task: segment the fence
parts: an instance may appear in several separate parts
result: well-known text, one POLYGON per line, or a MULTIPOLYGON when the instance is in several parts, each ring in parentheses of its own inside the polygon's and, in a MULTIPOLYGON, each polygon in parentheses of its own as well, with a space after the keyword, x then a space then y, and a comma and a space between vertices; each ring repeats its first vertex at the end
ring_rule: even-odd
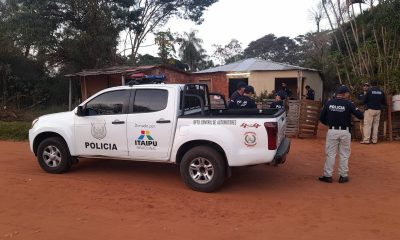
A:
POLYGON ((317 134, 318 125, 321 108, 322 105, 320 101, 304 100, 289 100, 288 103, 289 109, 287 115, 287 122, 286 135, 292 137, 306 138, 315 137, 317 134))

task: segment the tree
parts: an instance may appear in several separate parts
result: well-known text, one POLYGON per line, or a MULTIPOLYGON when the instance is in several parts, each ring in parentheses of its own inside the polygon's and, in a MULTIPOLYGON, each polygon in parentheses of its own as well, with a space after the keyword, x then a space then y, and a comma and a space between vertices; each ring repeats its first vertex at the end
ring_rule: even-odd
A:
POLYGON ((174 57, 175 49, 174 45, 175 41, 175 38, 168 28, 168 30, 166 31, 161 31, 156 33, 155 36, 155 42, 158 46, 159 51, 158 53, 159 57, 163 60, 164 63, 168 63, 168 59, 172 58, 174 57))
POLYGON ((247 58, 252 57, 256 57, 277 62, 293 64, 298 65, 299 62, 298 47, 295 40, 285 36, 277 37, 273 34, 269 34, 259 39, 251 42, 250 42, 249 46, 244 50, 244 56, 247 58))
POLYGON ((316 31, 317 33, 320 32, 320 24, 322 20, 325 16, 325 13, 322 4, 322 2, 319 2, 316 6, 310 9, 309 14, 312 21, 313 22, 316 24, 316 31))
POLYGON ((181 61, 189 65, 189 71, 194 71, 198 70, 205 58, 206 58, 205 51, 202 46, 202 39, 199 38, 195 35, 199 32, 197 30, 193 30, 189 33, 185 32, 181 37, 177 38, 177 41, 180 46, 179 50, 179 54, 181 58, 181 61))
POLYGON ((201 23, 203 21, 202 16, 203 12, 218 0, 144 0, 146 1, 139 0, 133 1, 130 7, 130 11, 126 19, 126 26, 127 28, 125 40, 125 50, 129 40, 131 48, 131 59, 135 60, 140 46, 148 34, 154 31, 158 27, 163 25, 172 17, 177 17, 191 20, 197 23, 201 23))
POLYGON ((377 5, 374 0, 364 2, 369 3, 369 9, 365 10, 360 7, 360 12, 357 16, 354 9, 353 3, 361 3, 361 1, 342 1, 322 0, 323 6, 331 26, 332 31, 331 35, 335 43, 332 47, 332 55, 336 55, 334 63, 337 67, 337 73, 340 79, 341 75, 345 74, 348 84, 354 85, 366 80, 373 79, 381 79, 386 90, 400 90, 400 78, 398 70, 400 66, 400 42, 399 38, 400 30, 400 2, 396 0, 390 0, 380 1, 377 5))
POLYGON ((225 64, 234 62, 242 59, 243 57, 243 50, 240 42, 236 39, 232 39, 229 43, 224 46, 220 45, 213 45, 214 49, 215 48, 213 56, 218 62, 224 65, 225 64))

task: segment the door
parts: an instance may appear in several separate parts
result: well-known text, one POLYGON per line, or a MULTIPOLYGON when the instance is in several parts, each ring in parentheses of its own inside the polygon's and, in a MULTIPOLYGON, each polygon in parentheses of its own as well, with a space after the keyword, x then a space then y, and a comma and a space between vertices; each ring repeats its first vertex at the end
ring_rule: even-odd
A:
POLYGON ((136 160, 164 161, 169 159, 169 153, 171 148, 174 135, 173 131, 175 125, 177 108, 176 99, 177 94, 174 95, 174 89, 136 89, 133 94, 135 98, 132 98, 132 108, 127 118, 127 135, 129 152, 129 156, 132 156, 136 160))
POLYGON ((119 158, 124 158, 128 157, 128 151, 126 135, 127 126, 126 122, 130 96, 131 90, 117 90, 104 93, 94 98, 85 104, 85 116, 75 116, 75 142, 78 155, 83 156, 105 156, 119 158))
POLYGON ((292 97, 291 95, 290 99, 298 99, 298 92, 297 78, 275 78, 275 91, 278 92, 280 91, 282 87, 282 83, 286 83, 288 90, 289 88, 292 93, 292 97))

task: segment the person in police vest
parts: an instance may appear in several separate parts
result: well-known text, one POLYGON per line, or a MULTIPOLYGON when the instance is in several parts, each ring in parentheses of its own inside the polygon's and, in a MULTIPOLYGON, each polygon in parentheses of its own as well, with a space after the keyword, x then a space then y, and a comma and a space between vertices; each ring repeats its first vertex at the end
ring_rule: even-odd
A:
POLYGON ((284 108, 284 104, 283 100, 282 100, 280 95, 276 95, 275 98, 275 100, 272 104, 271 102, 270 108, 275 108, 280 109, 284 108))
POLYGON ((247 84, 243 82, 239 82, 237 86, 237 90, 231 95, 228 107, 231 108, 236 108, 236 99, 241 96, 243 96, 244 91, 247 84))
POLYGON ((329 127, 326 138, 326 145, 325 149, 326 153, 326 159, 324 169, 324 175, 318 179, 323 182, 332 183, 333 168, 334 168, 337 151, 339 151, 340 162, 339 165, 339 183, 345 183, 349 181, 348 172, 348 162, 351 151, 351 114, 355 115, 359 119, 363 119, 363 113, 356 108, 354 104, 349 101, 350 91, 348 87, 344 86, 340 86, 336 92, 336 98, 328 101, 325 105, 321 113, 320 118, 321 123, 329 127))
POLYGON ((251 86, 246 86, 244 90, 243 95, 236 98, 235 105, 237 106, 234 108, 245 109, 256 109, 257 107, 253 95, 254 97, 254 88, 251 86))
POLYGON ((277 90, 277 95, 279 95, 283 101, 284 100, 287 98, 287 99, 291 99, 292 95, 292 91, 287 87, 286 83, 282 83, 281 86, 282 86, 280 90, 278 92, 277 90))
POLYGON ((361 144, 369 144, 371 139, 372 144, 376 144, 378 140, 378 132, 381 110, 386 104, 386 99, 385 94, 378 86, 378 81, 371 81, 371 86, 364 98, 364 102, 366 109, 364 113, 365 116, 364 121, 364 125, 363 129, 364 137, 363 141, 361 141, 361 144), (371 136, 371 127, 372 129, 372 139, 371 136))

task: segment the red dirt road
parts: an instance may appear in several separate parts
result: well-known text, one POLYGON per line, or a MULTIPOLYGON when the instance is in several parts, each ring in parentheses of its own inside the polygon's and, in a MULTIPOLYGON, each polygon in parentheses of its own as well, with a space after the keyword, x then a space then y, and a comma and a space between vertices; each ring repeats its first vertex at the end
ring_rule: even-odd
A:
POLYGON ((59 175, 48 174, 42 171, 30 151, 27 142, 0 142, 0 239, 189 239, 375 239, 400 239, 400 143, 383 143, 376 145, 366 146, 353 142, 353 152, 350 163, 351 182, 347 184, 327 184, 315 180, 321 174, 324 162, 324 139, 302 140, 294 139, 287 163, 279 167, 259 166, 234 169, 232 177, 219 192, 208 194, 191 191, 180 180, 178 169, 175 165, 91 159, 83 160, 68 173, 59 175))

